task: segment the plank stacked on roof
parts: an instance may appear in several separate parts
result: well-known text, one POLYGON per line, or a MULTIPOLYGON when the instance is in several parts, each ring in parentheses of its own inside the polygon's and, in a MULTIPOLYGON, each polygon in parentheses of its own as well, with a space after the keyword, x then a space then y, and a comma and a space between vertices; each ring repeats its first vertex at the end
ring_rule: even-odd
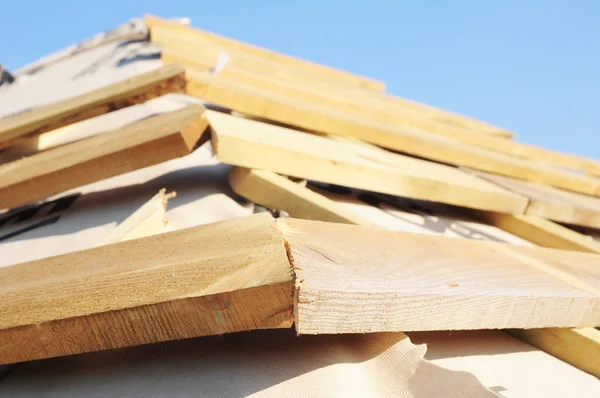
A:
POLYGON ((111 131, 58 146, 0 165, 0 210, 23 205, 84 185, 188 154, 209 138, 216 158, 232 166, 229 183, 236 192, 254 202, 307 220, 279 219, 259 215, 166 233, 164 213, 167 197, 160 192, 96 248, 0 269, 0 364, 177 339, 264 328, 290 328, 294 322, 298 332, 306 334, 501 328, 595 375, 600 374, 594 358, 600 347, 599 330, 587 327, 600 326, 600 245, 550 220, 600 229, 600 162, 511 141, 512 134, 500 128, 385 93, 381 82, 274 52, 149 15, 145 18, 151 41, 162 45, 163 68, 0 121, 0 149, 21 143, 40 134, 172 92, 184 92, 223 109, 218 112, 196 105, 157 115, 111 131), (509 236, 512 245, 390 231, 398 214, 380 201, 385 195, 404 201, 416 200, 461 207, 487 223, 487 234, 454 216, 455 235, 499 241, 509 236), (327 192, 314 181, 362 190, 364 201, 327 192), (308 187, 291 179, 311 180, 308 187))
POLYGON ((289 125, 299 129, 354 138, 387 148, 431 160, 524 179, 541 182, 561 188, 590 195, 598 195, 600 188, 600 179, 574 173, 555 167, 498 153, 429 132, 386 124, 305 101, 296 100, 287 96, 275 94, 240 83, 229 81, 203 73, 187 71, 188 81, 186 92, 191 95, 250 116, 289 125))
POLYGON ((179 339, 264 328, 292 327, 293 276, 282 237, 272 218, 267 215, 257 215, 109 245, 0 269, 2 307, 0 319, 0 364, 179 339))
POLYGON ((503 189, 455 168, 397 154, 384 153, 347 142, 316 136, 269 124, 215 112, 208 111, 204 114, 212 129, 212 143, 214 152, 222 162, 244 167, 268 170, 292 176, 386 193, 417 198, 481 209, 512 213, 522 213, 527 203, 527 199, 503 189))
POLYGON ((25 137, 35 135, 86 119, 129 106, 137 104, 170 92, 183 92, 185 87, 185 80, 183 76, 183 69, 176 65, 169 65, 89 92, 84 94, 47 105, 0 121, 0 148, 10 145, 16 141, 25 137))
POLYGON ((9 208, 46 198, 73 188, 128 172, 188 154, 195 148, 206 129, 207 125, 202 116, 204 108, 198 105, 191 105, 183 109, 148 118, 107 133, 97 135, 8 163, 0 165, 0 209, 9 208))

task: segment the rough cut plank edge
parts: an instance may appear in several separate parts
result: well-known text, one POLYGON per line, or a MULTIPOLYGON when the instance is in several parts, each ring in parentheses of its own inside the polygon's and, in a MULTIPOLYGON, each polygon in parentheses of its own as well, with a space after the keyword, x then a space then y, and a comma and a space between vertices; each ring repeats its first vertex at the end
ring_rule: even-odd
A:
POLYGON ((243 52, 266 59, 273 61, 282 65, 286 65, 334 80, 364 88, 379 91, 385 91, 385 83, 349 72, 287 55, 235 40, 206 31, 191 27, 148 14, 147 13, 144 17, 147 28, 151 31, 154 26, 159 26, 163 28, 175 30, 181 34, 201 37, 214 43, 225 50, 229 49, 243 52))
POLYGON ((202 117, 205 108, 198 105, 192 105, 182 109, 145 119, 113 131, 68 144, 9 163, 0 166, 0 209, 14 207, 38 200, 90 183, 149 166, 189 154, 202 139, 208 125, 202 117))
MULTIPOLYGON (((185 298, 105 312, 26 325, 0 330, 0 364, 10 363, 82 353, 172 340, 267 328, 291 328, 293 323, 292 311, 294 282, 291 273, 289 278, 273 278, 273 283, 203 296, 185 298)), ((271 217, 265 214, 246 220, 258 223, 270 221, 276 237, 281 243, 281 266, 291 271, 284 243, 271 217)), ((237 221, 233 220, 212 224, 216 226, 237 221)), ((45 270, 46 273, 57 274, 52 270, 45 270)), ((257 233, 262 233, 263 229, 257 229, 257 233)))
POLYGON ((150 71, 89 92, 35 109, 0 121, 0 147, 8 146, 20 138, 35 135, 86 119, 126 107, 141 103, 164 94, 174 92, 184 92, 186 83, 183 69, 177 65, 168 65, 159 69, 150 71))
POLYGON ((292 307, 294 282, 288 282, 205 296, 196 297, 67 319, 0 330, 0 364, 6 364, 132 346, 197 337, 258 329, 291 328, 293 323, 292 307))

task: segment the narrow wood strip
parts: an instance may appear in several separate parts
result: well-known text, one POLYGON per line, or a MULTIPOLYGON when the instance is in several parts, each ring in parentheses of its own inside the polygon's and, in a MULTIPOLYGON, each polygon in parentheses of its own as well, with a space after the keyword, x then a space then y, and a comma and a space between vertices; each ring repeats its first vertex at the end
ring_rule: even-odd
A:
POLYGON ((86 119, 129 106, 144 102, 152 98, 171 92, 183 92, 185 87, 185 80, 182 68, 176 65, 168 65, 161 68, 88 92, 84 94, 38 108, 0 121, 0 148, 11 144, 22 137, 35 135, 86 119))
POLYGON ((600 330, 593 328, 572 329, 562 328, 547 328, 545 329, 511 329, 509 332, 513 335, 546 352, 582 370, 600 378, 600 330))
POLYGON ((468 207, 514 213, 522 213, 527 204, 526 199, 462 172, 458 169, 396 154, 385 154, 347 142, 337 141, 277 126, 206 110, 205 117, 211 125, 213 150, 221 162, 244 167, 273 171, 286 175, 391 194, 447 203, 468 207))
POLYGON ((476 175, 481 177, 502 187, 529 198, 529 204, 524 214, 550 219, 554 221, 594 228, 600 228, 600 198, 567 191, 541 184, 478 171, 471 171, 476 175))
POLYGON ((211 43, 220 47, 225 51, 237 51, 262 58, 278 64, 279 65, 291 67, 346 84, 350 84, 373 90, 385 90, 385 84, 377 80, 312 62, 297 58, 245 43, 209 32, 170 21, 150 15, 146 15, 145 18, 146 25, 151 32, 151 41, 162 45, 172 43, 173 39, 162 40, 153 29, 158 27, 175 32, 183 39, 187 38, 211 43))
POLYGON ((273 94, 239 83, 234 83, 203 73, 188 71, 187 93, 213 103, 253 117, 271 120, 311 131, 360 139, 367 142, 424 158, 451 164, 466 166, 478 169, 545 183, 582 193, 595 194, 600 187, 600 180, 522 159, 511 157, 478 147, 470 145, 436 134, 418 130, 398 127, 376 122, 332 109, 328 107, 314 105, 304 101, 298 101, 286 96, 273 94))
POLYGON ((293 217, 298 218, 363 225, 373 225, 370 221, 342 208, 327 198, 284 177, 269 171, 249 169, 240 167, 233 167, 229 175, 229 181, 234 191, 240 195, 252 201, 267 207, 284 210, 293 217))
MULTIPOLYGON (((227 67, 232 66, 239 69, 277 78, 304 84, 308 87, 318 87, 330 93, 335 92, 346 98, 352 98, 360 102, 364 105, 370 105, 375 109, 408 113, 412 115, 425 117, 431 121, 440 123, 448 127, 454 127, 504 138, 511 137, 512 133, 484 122, 398 97, 376 90, 365 90, 352 84, 348 85, 336 79, 278 63, 265 58, 230 48, 226 48, 205 37, 182 35, 177 31, 187 28, 181 26, 169 27, 154 24, 150 29, 152 42, 164 45, 163 60, 182 64, 187 67, 198 68, 202 70, 212 69, 217 65, 217 61, 221 56, 227 59, 227 67)), ((219 73, 224 72, 219 67, 219 73)))
POLYGON ((531 247, 525 247, 487 242, 388 231, 376 228, 290 219, 278 219, 278 225, 290 248, 290 254, 297 278, 295 321, 298 332, 309 334, 336 333, 357 333, 401 330, 405 331, 590 326, 600 325, 600 296, 595 294, 600 286, 600 255, 531 247), (577 280, 591 289, 574 286, 573 280, 577 280))
POLYGON ((565 250, 570 250, 595 253, 600 253, 600 244, 593 239, 556 223, 536 216, 524 215, 515 215, 486 212, 482 212, 477 215, 490 224, 528 240, 540 246, 565 250))
POLYGON ((107 178, 185 155, 191 152, 208 126, 202 116, 204 108, 196 104, 180 110, 148 118, 116 130, 71 143, 12 162, 0 165, 0 209, 14 207, 45 198, 64 191, 107 178))
POLYGON ((271 216, 261 214, 114 244, 0 269, 0 364, 200 336, 263 328, 292 327, 293 276, 282 237, 271 216))

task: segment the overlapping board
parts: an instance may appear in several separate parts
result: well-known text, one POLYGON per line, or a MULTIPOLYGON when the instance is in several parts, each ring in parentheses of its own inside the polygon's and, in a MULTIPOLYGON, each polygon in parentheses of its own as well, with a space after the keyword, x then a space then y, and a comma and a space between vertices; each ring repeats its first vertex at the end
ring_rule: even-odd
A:
POLYGON ((204 108, 198 105, 192 105, 183 109, 151 117, 112 131, 68 144, 18 160, 0 165, 0 209, 15 207, 48 197, 63 191, 188 154, 193 150, 208 126, 202 116, 204 108))
POLYGON ((223 163, 273 171, 291 176, 398 195, 481 209, 512 213, 522 213, 527 204, 527 199, 454 168, 396 154, 381 153, 352 143, 308 134, 277 126, 207 110, 205 116, 211 126, 213 151, 223 163))

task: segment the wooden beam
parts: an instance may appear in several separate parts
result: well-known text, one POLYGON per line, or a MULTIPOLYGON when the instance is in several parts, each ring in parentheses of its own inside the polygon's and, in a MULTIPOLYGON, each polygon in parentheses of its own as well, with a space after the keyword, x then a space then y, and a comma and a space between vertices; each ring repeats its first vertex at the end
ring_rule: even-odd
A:
POLYGON ((282 176, 269 171, 249 169, 238 167, 233 167, 229 175, 229 181, 234 191, 240 195, 252 201, 267 207, 285 211, 293 217, 298 218, 363 225, 374 225, 370 221, 342 208, 329 199, 282 176))
POLYGON ((145 167, 188 154, 193 150, 207 126, 206 122, 202 117, 204 107, 193 105, 177 111, 148 118, 113 131, 94 136, 8 163, 0 165, 0 209, 14 207, 38 200, 93 182, 145 167))
POLYGON ((236 82, 234 83, 203 73, 188 71, 187 93, 213 103, 253 117, 266 119, 311 131, 360 139, 370 143, 428 159, 542 182, 567 189, 588 194, 596 194, 600 188, 600 180, 518 158, 514 158, 460 142, 432 133, 410 129, 402 129, 388 124, 376 123, 364 118, 338 111, 329 107, 319 106, 303 101, 298 101, 282 95, 277 95, 236 82))
POLYGON ((340 82, 341 83, 373 90, 385 90, 385 84, 376 80, 351 73, 279 53, 256 46, 248 44, 212 33, 149 15, 145 15, 145 21, 147 26, 151 32, 151 41, 164 45, 169 45, 173 39, 165 40, 161 40, 156 31, 156 27, 176 32, 179 37, 207 42, 217 46, 224 51, 233 51, 240 52, 261 58, 280 65, 294 68, 319 76, 340 82))
POLYGON ((534 243, 540 246, 565 250, 570 250, 594 253, 600 253, 600 243, 591 238, 558 224, 540 217, 527 215, 515 215, 487 212, 478 212, 477 215, 488 223, 534 243))
POLYGON ((0 121, 0 148, 11 144, 21 138, 38 134, 122 108, 137 104, 170 92, 183 92, 185 87, 185 81, 182 68, 176 65, 170 65, 88 92, 84 94, 40 107, 35 109, 0 121))
MULTIPOLYGON (((438 123, 449 128, 459 128, 471 131, 504 138, 512 136, 510 132, 477 120, 418 103, 375 90, 364 90, 351 85, 340 84, 338 80, 279 64, 253 55, 230 49, 224 50, 213 42, 204 38, 183 36, 173 29, 169 29, 161 26, 152 26, 151 35, 153 41, 164 46, 162 53, 162 59, 167 63, 178 63, 188 68, 217 71, 216 66, 225 59, 227 67, 287 81, 303 84, 306 89, 317 88, 325 93, 336 94, 341 98, 352 99, 359 102, 364 106, 381 111, 387 111, 392 114, 400 112, 426 118, 432 122, 438 123)), ((218 68, 220 74, 224 73, 224 69, 218 68)))
POLYGON ((8 363, 178 339, 263 328, 292 327, 293 273, 287 257, 284 242, 272 218, 263 214, 215 223, 12 266, 0 269, 0 364, 8 363))
POLYGON ((600 255, 557 250, 389 231, 377 228, 290 219, 278 219, 277 223, 290 248, 290 256, 296 275, 295 323, 298 333, 305 334, 356 333, 391 331, 448 330, 477 329, 591 326, 600 325, 600 255))
POLYGON ((472 178, 458 169, 383 151, 383 155, 379 152, 344 141, 333 140, 247 119, 206 110, 205 117, 211 125, 213 150, 221 162, 239 166, 273 171, 286 175, 352 187, 474 208, 521 214, 528 203, 523 197, 510 193, 480 179, 472 178))
POLYGON ((511 191, 529 198, 529 204, 525 212, 526 215, 546 218, 554 221, 594 228, 600 228, 600 198, 567 191, 541 184, 477 171, 471 171, 476 175, 511 191))
MULTIPOLYGON (((502 144, 508 142, 512 145, 519 145, 512 141, 444 123, 400 107, 383 107, 380 101, 369 101, 365 96, 331 84, 324 84, 309 77, 290 73, 284 69, 255 62, 246 58, 241 59, 235 58, 227 62, 222 68, 218 68, 218 77, 233 83, 240 82, 256 89, 263 90, 272 94, 286 96, 292 99, 330 108, 341 112, 354 114, 365 119, 400 127, 416 128, 426 131, 451 137, 463 142, 479 145, 480 141, 492 144, 498 140, 502 144)), ((160 56, 165 64, 176 63, 188 68, 206 72, 215 73, 221 54, 216 50, 199 53, 191 49, 186 51, 169 48, 164 48, 160 56)), ((504 144, 495 146, 503 149, 504 144)))

